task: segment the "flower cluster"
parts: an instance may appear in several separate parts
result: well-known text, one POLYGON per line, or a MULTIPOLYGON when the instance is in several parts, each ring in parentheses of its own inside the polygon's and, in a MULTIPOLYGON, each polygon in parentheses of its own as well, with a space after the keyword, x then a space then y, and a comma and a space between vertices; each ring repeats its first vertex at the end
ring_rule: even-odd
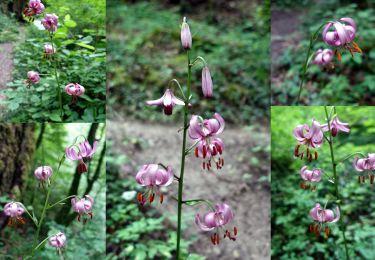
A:
POLYGON ((356 35, 357 29, 356 23, 353 19, 348 17, 345 17, 338 20, 340 21, 331 21, 326 24, 322 32, 323 41, 329 45, 335 48, 335 50, 327 49, 323 50, 319 49, 315 54, 314 63, 320 65, 327 65, 331 62, 334 52, 340 62, 341 60, 341 53, 343 49, 349 51, 353 57, 355 52, 362 53, 362 51, 358 45, 354 41, 356 35))
MULTIPOLYGON (((321 124, 313 118, 311 127, 306 124, 302 124, 295 127, 293 131, 293 134, 298 143, 295 148, 294 152, 294 156, 300 158, 301 160, 305 157, 309 163, 313 159, 318 160, 318 154, 316 149, 322 146, 326 138, 331 146, 332 144, 331 138, 335 138, 339 132, 348 133, 350 132, 349 124, 340 121, 337 115, 333 115, 326 124, 321 124)), ((336 217, 331 209, 322 208, 320 204, 316 203, 313 209, 310 210, 310 216, 314 222, 309 228, 310 232, 318 236, 323 230, 327 238, 331 232, 331 230, 328 225, 337 222, 340 218, 340 209, 338 205, 336 208, 336 217)), ((321 181, 323 170, 316 168, 309 171, 308 166, 304 165, 300 170, 300 175, 302 179, 300 185, 301 189, 315 191, 317 187, 313 184, 321 181)), ((337 181, 335 178, 333 182, 337 181)))
MULTIPOLYGON (((213 84, 211 74, 205 60, 199 56, 191 63, 189 50, 192 48, 192 38, 189 25, 184 17, 181 27, 181 44, 183 48, 187 53, 188 59, 188 80, 187 93, 184 93, 183 89, 176 79, 170 80, 178 86, 183 98, 176 97, 172 90, 168 87, 162 97, 158 99, 146 101, 146 105, 163 107, 165 115, 171 115, 175 106, 179 105, 185 107, 183 154, 182 164, 186 156, 193 152, 197 158, 202 160, 202 168, 209 171, 216 166, 216 169, 221 169, 224 165, 224 159, 222 156, 224 149, 224 141, 218 136, 223 132, 225 125, 223 117, 218 113, 214 113, 213 118, 205 119, 198 115, 192 115, 189 123, 187 123, 189 110, 192 106, 190 103, 192 96, 190 92, 190 84, 191 69, 198 60, 203 63, 201 82, 202 93, 205 98, 209 98, 213 97, 213 84), (194 143, 190 148, 186 149, 186 133, 194 143)), ((143 166, 137 173, 135 178, 138 184, 145 188, 145 192, 138 192, 137 197, 139 204, 143 205, 147 202, 152 203, 157 195, 159 198, 159 202, 163 204, 164 198, 162 190, 172 184, 175 178, 179 183, 179 197, 177 200, 179 204, 179 221, 178 230, 180 230, 181 210, 181 204, 185 203, 182 199, 183 168, 180 177, 174 175, 172 167, 168 165, 150 163, 143 166)), ((214 245, 220 244, 220 230, 232 222, 234 218, 234 214, 230 206, 224 203, 218 203, 210 212, 206 213, 202 221, 198 213, 194 219, 198 227, 203 231, 209 231, 214 233, 211 236, 211 240, 214 245)), ((235 242, 238 231, 235 226, 232 230, 226 229, 223 236, 235 242)))

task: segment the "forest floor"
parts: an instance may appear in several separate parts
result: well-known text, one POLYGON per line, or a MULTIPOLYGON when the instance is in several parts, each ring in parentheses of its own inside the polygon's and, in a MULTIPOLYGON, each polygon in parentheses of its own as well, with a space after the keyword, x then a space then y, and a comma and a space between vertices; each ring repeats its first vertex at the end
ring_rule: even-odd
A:
MULTIPOLYGON (((0 46, 0 90, 2 90, 6 88, 6 84, 10 81, 12 80, 12 73, 14 65, 13 64, 13 54, 12 54, 14 46, 14 43, 1 43, 0 46)), ((4 99, 5 97, 6 96, 0 95, 0 101, 4 99)))
MULTIPOLYGON (((265 148, 269 146, 269 138, 267 134, 267 129, 234 128, 228 125, 220 137, 225 141, 225 148, 224 155, 225 165, 222 170, 209 172, 201 170, 201 161, 193 156, 188 156, 186 162, 184 193, 186 199, 203 198, 216 202, 224 201, 231 205, 236 213, 234 222, 239 231, 237 242, 227 240, 215 247, 211 244, 209 234, 200 234, 194 222, 194 215, 199 208, 193 207, 185 208, 184 215, 187 228, 182 237, 187 238, 197 236, 197 240, 190 247, 190 253, 197 253, 205 256, 209 259, 270 259, 270 189, 268 179, 261 181, 261 177, 269 176, 269 158, 265 148), (260 151, 254 146, 264 150, 260 151)), ((136 121, 119 122, 109 121, 107 125, 107 139, 113 143, 112 154, 126 154, 129 159, 128 163, 121 167, 120 172, 123 178, 133 178, 141 165, 152 162, 156 163, 161 162, 173 166, 177 175, 180 163, 181 135, 178 131, 179 127, 173 124, 169 125, 136 121)), ((168 190, 168 196, 162 206, 157 206, 161 214, 166 215, 166 209, 172 216, 176 215, 176 203, 167 200, 170 195, 176 196, 176 192, 170 192, 177 189, 177 185, 173 184, 168 190)), ((202 214, 206 207, 202 205, 199 210, 202 214)), ((175 222, 170 222, 171 228, 175 228, 175 222)))

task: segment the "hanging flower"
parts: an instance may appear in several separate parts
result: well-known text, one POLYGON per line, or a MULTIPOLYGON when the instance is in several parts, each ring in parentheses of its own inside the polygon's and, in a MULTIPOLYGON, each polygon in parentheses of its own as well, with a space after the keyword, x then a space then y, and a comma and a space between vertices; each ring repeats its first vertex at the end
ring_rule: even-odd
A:
POLYGON ((206 65, 202 70, 202 90, 204 97, 208 98, 212 97, 213 93, 213 85, 211 75, 208 67, 206 65))
POLYGON ((337 48, 335 52, 339 60, 341 61, 341 48, 347 49, 351 53, 352 57, 354 52, 362 53, 362 51, 359 47, 354 41, 356 34, 357 29, 356 24, 352 18, 345 17, 347 18, 342 18, 338 21, 332 21, 327 23, 324 28, 322 33, 323 39, 326 43, 337 48))
POLYGON ((313 63, 319 65, 329 65, 332 60, 334 53, 332 50, 328 49, 323 49, 325 50, 320 49, 315 53, 315 57, 313 63))
POLYGON ((5 205, 3 211, 5 215, 10 217, 8 222, 8 226, 12 226, 16 227, 20 224, 25 224, 25 221, 22 215, 25 211, 22 204, 19 202, 10 202, 6 204, 5 205))
POLYGON ((40 0, 30 0, 28 6, 24 9, 23 13, 24 15, 29 17, 32 16, 42 14, 45 8, 43 4, 40 0))
POLYGON ((54 247, 61 253, 61 250, 65 247, 66 243, 66 237, 64 233, 60 232, 57 233, 57 234, 49 238, 49 244, 54 247))
POLYGON ((49 178, 52 176, 53 172, 52 168, 49 166, 39 166, 34 172, 35 177, 38 179, 38 186, 39 188, 41 183, 43 187, 44 189, 44 183, 49 181, 49 178))
MULTIPOLYGON (((353 162, 353 166, 356 171, 361 172, 366 171, 370 172, 375 170, 375 153, 371 153, 373 154, 368 154, 368 157, 364 158, 357 158, 359 157, 354 158, 353 162)), ((360 176, 358 176, 358 183, 365 183, 366 179, 366 177, 369 177, 370 179, 370 184, 373 184, 374 182, 374 178, 375 176, 372 174, 368 174, 368 176, 364 175, 360 176)))
POLYGON ((190 31, 189 26, 186 21, 186 17, 184 17, 183 20, 183 22, 181 26, 181 41, 182 47, 186 50, 190 50, 192 46, 192 37, 190 31))
POLYGON ((41 22, 44 27, 44 28, 50 32, 55 32, 57 30, 58 24, 58 16, 57 16, 54 14, 46 14, 44 18, 43 18, 41 22))
MULTIPOLYGON (((330 127, 331 133, 333 137, 337 136, 338 132, 342 132, 349 133, 350 131, 349 125, 348 123, 344 123, 339 120, 338 116, 334 116, 331 121, 330 123, 330 127)), ((326 132, 330 129, 328 129, 328 124, 324 124, 321 126, 323 131, 326 132)))
POLYGON ((47 56, 52 55, 56 53, 56 48, 52 46, 54 45, 50 44, 45 44, 44 47, 44 54, 47 56))
MULTIPOLYGON (((75 197, 71 199, 72 208, 74 212, 78 213, 78 217, 77 220, 80 221, 82 215, 85 216, 85 215, 90 216, 90 220, 91 218, 92 220, 93 214, 91 211, 94 201, 92 197, 86 194, 84 198, 75 197)), ((88 219, 84 218, 84 222, 85 224, 87 220, 88 219)))
MULTIPOLYGON (((215 210, 205 214, 202 221, 199 214, 196 214, 195 218, 195 222, 198 227, 203 231, 215 231, 211 236, 211 241, 214 245, 218 245, 220 241, 220 229, 224 229, 224 226, 228 225, 234 219, 234 215, 233 211, 230 206, 224 203, 219 203, 215 205, 215 210)), ((233 228, 233 233, 227 229, 226 229, 223 237, 235 241, 238 231, 236 227, 233 228)))
POLYGON ((166 187, 170 185, 173 181, 174 174, 171 166, 167 166, 167 168, 159 167, 159 164, 148 164, 144 165, 136 175, 136 180, 138 184, 147 188, 146 192, 137 194, 137 199, 139 203, 143 205, 147 200, 151 203, 154 201, 155 195, 159 195, 159 199, 160 203, 163 203, 163 198, 164 198, 163 194, 160 190, 161 187, 166 187))
POLYGON ((322 179, 321 178, 322 171, 319 169, 308 170, 308 168, 307 166, 303 166, 300 171, 300 174, 303 180, 308 181, 314 182, 318 182, 322 179))
POLYGON ((176 105, 179 105, 184 106, 185 104, 184 102, 175 96, 174 95, 172 91, 173 90, 167 89, 162 97, 156 100, 146 101, 146 105, 155 106, 163 106, 164 108, 164 114, 167 115, 171 115, 173 111, 173 107, 176 105))
POLYGON ((298 125, 298 126, 294 128, 293 133, 295 137, 298 142, 297 146, 295 147, 294 156, 299 157, 301 161, 306 151, 306 156, 311 162, 313 158, 316 160, 318 156, 318 152, 312 150, 320 147, 323 142, 324 135, 323 134, 320 123, 312 119, 312 126, 310 127, 306 124, 302 125, 298 125), (301 150, 301 146, 305 146, 306 150, 301 150))
POLYGON ((27 81, 26 79, 24 83, 27 84, 27 87, 30 88, 32 84, 35 84, 39 82, 40 80, 40 76, 38 72, 32 71, 28 71, 27 76, 27 81))
POLYGON ((214 118, 208 119, 203 119, 197 115, 193 115, 190 121, 188 132, 189 136, 193 141, 197 142, 195 149, 195 156, 198 157, 203 158, 202 168, 209 170, 211 169, 211 160, 216 164, 217 169, 221 169, 224 164, 224 160, 221 156, 224 148, 224 144, 222 140, 217 136, 223 132, 225 125, 224 120, 219 113, 215 113, 214 118))
POLYGON ((72 96, 72 101, 70 102, 75 103, 77 101, 77 97, 78 97, 84 94, 85 92, 85 88, 79 84, 77 83, 69 83, 69 84, 65 86, 65 90, 68 95, 72 96))
POLYGON ((336 217, 334 216, 334 212, 330 209, 326 209, 321 207, 320 203, 316 203, 314 207, 310 211, 310 216, 314 221, 318 222, 318 224, 310 225, 310 232, 313 233, 318 236, 320 234, 321 230, 325 229, 325 233, 327 238, 331 232, 330 228, 325 224, 329 224, 337 222, 340 218, 340 211, 339 207, 336 207, 336 217))
POLYGON ((79 160, 79 163, 77 167, 77 172, 79 173, 83 173, 88 171, 87 166, 84 161, 90 161, 95 152, 97 148, 97 141, 94 141, 93 146, 89 145, 91 144, 86 140, 87 141, 82 142, 77 145, 72 145, 74 146, 67 147, 65 152, 68 159, 73 160, 79 160), (78 149, 78 151, 75 150, 78 149))

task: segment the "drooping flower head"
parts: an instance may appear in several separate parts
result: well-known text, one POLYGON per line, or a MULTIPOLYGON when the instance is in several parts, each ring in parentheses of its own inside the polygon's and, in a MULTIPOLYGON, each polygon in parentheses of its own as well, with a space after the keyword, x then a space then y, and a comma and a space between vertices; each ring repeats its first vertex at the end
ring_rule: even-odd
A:
POLYGON ((8 226, 12 226, 16 227, 20 224, 25 224, 25 221, 22 215, 25 211, 22 204, 19 202, 10 202, 6 204, 5 205, 3 211, 5 215, 10 217, 8 222, 8 226))
POLYGON ((43 18, 41 22, 44 27, 44 28, 50 32, 55 32, 57 30, 58 24, 58 16, 57 16, 54 14, 46 14, 44 18, 43 18))
POLYGON ((186 21, 186 17, 184 17, 183 20, 183 22, 181 26, 181 41, 182 47, 186 50, 190 50, 192 46, 192 37, 190 31, 189 26, 186 21))
POLYGON ((139 203, 143 205, 147 200, 151 203, 154 202, 155 194, 159 195, 160 203, 163 203, 163 198, 164 198, 163 194, 160 190, 161 187, 166 187, 170 185, 173 181, 174 173, 173 175, 173 170, 171 166, 167 166, 166 169, 162 167, 157 164, 147 164, 143 165, 136 175, 136 180, 138 184, 147 188, 146 192, 137 194, 137 199, 139 203))
POLYGON ((45 8, 43 4, 40 0, 30 0, 27 7, 24 9, 23 13, 24 15, 29 17, 32 16, 42 14, 45 8))
POLYGON ((354 41, 356 34, 357 29, 356 24, 352 18, 346 17, 341 19, 338 21, 332 21, 327 23, 324 28, 322 33, 323 39, 326 43, 332 46, 337 47, 336 52, 338 58, 341 62, 341 54, 340 47, 349 50, 352 56, 354 52, 362 53, 362 51, 359 47, 354 41))
POLYGON ((327 238, 330 233, 331 233, 330 227, 324 225, 329 224, 331 224, 337 222, 340 218, 340 209, 337 205, 336 210, 336 216, 335 218, 333 210, 329 209, 322 208, 320 204, 316 203, 314 207, 310 210, 310 216, 314 221, 318 222, 318 224, 310 225, 310 232, 315 234, 315 235, 319 236, 321 230, 323 230, 325 226, 325 233, 327 238))
POLYGON ((311 127, 306 124, 302 125, 298 125, 298 126, 294 128, 293 133, 298 143, 296 147, 294 152, 294 156, 302 159, 305 152, 306 151, 306 157, 311 161, 313 158, 313 152, 315 161, 318 155, 316 151, 311 151, 314 149, 320 147, 323 142, 324 135, 323 134, 320 123, 313 119, 311 127), (304 146, 307 150, 301 150, 301 146, 304 146))
POLYGON ((202 70, 202 90, 204 97, 208 98, 212 97, 213 93, 213 85, 211 75, 208 67, 206 65, 202 70))
POLYGON ((303 180, 308 181, 314 182, 318 182, 322 179, 321 178, 322 171, 319 169, 308 170, 308 168, 307 166, 303 166, 300 171, 300 174, 303 180))
POLYGON ((66 237, 64 233, 60 232, 57 233, 57 234, 49 238, 49 244, 54 247, 58 250, 60 250, 64 248, 66 244, 66 237))
POLYGON ((39 188, 41 183, 44 189, 44 183, 47 182, 48 182, 49 178, 52 176, 53 172, 52 168, 49 166, 39 166, 34 172, 34 174, 36 178, 38 180, 38 184, 39 188))
MULTIPOLYGON (((92 220, 93 214, 91 211, 94 201, 92 197, 88 195, 85 195, 84 198, 75 197, 71 199, 72 208, 74 212, 78 213, 78 221, 80 221, 82 215, 83 216, 90 216, 90 220, 91 218, 92 220)), ((87 219, 88 218, 84 218, 84 223, 86 223, 87 219)))
MULTIPOLYGON (((353 161, 353 166, 355 170, 359 172, 363 172, 365 171, 370 172, 375 170, 375 153, 369 153, 367 157, 363 158, 361 158, 355 157, 353 161)), ((369 177, 370 179, 370 183, 373 184, 374 182, 374 178, 375 176, 372 174, 368 174, 369 176, 364 175, 360 176, 358 176, 358 183, 365 183, 366 179, 366 177, 369 177)))
POLYGON ((178 98, 173 94, 172 90, 168 89, 167 89, 162 97, 156 100, 146 101, 146 105, 155 106, 160 106, 164 107, 164 114, 167 115, 171 115, 173 111, 173 107, 177 105, 179 105, 184 106, 185 104, 183 101, 178 98))
POLYGON ((334 53, 331 49, 323 49, 325 50, 320 49, 315 53, 315 57, 313 63, 319 65, 329 65, 332 60, 334 53))
MULTIPOLYGON (((219 203, 215 205, 215 210, 205 214, 202 220, 198 212, 195 217, 195 222, 198 227, 203 231, 215 231, 211 236, 211 242, 215 245, 219 244, 220 240, 220 229, 224 228, 224 226, 229 224, 234 219, 234 215, 233 211, 230 206, 224 203, 219 203)), ((223 237, 235 241, 237 233, 237 229, 235 226, 232 233, 227 229, 226 229, 223 237)))
POLYGON ((217 136, 223 132, 225 125, 224 120, 219 113, 215 113, 214 118, 208 119, 204 119, 199 116, 193 115, 190 121, 188 132, 190 138, 197 143, 195 150, 195 156, 203 159, 202 168, 210 171, 212 159, 216 165, 217 169, 221 169, 224 164, 224 160, 221 156, 224 149, 224 142, 217 136))
POLYGON ((350 131, 349 124, 347 123, 341 122, 338 117, 339 116, 334 116, 331 121, 330 124, 330 129, 328 129, 328 124, 324 124, 321 126, 323 131, 326 132, 329 130, 330 130, 333 137, 337 136, 338 132, 340 132, 349 133, 350 131))
POLYGON ((35 84, 39 82, 40 80, 40 76, 38 72, 32 71, 28 71, 27 75, 27 79, 23 82, 28 85, 27 86, 29 89, 33 83, 34 84, 35 84))
POLYGON ((54 45, 51 44, 45 44, 44 47, 44 54, 48 56, 48 55, 52 55, 56 53, 56 48, 52 46, 54 45))
POLYGON ((84 161, 90 161, 92 157, 96 151, 97 147, 97 141, 94 141, 93 146, 89 145, 91 144, 86 140, 86 141, 82 142, 77 145, 73 145, 66 148, 65 153, 66 153, 66 157, 71 160, 79 160, 79 163, 77 167, 77 171, 78 173, 82 173, 87 172, 87 166, 84 161))
POLYGON ((72 96, 72 103, 75 103, 77 101, 77 97, 78 97, 84 94, 85 92, 85 88, 79 84, 77 83, 69 83, 69 84, 65 86, 65 90, 68 95, 72 96))

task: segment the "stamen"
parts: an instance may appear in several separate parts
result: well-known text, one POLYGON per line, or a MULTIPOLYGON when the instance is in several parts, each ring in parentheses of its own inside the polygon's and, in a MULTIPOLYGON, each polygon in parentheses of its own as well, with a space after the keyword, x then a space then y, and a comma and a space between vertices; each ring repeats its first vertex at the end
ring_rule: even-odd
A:
POLYGON ((206 162, 204 162, 202 163, 202 167, 205 171, 206 162))
POLYGON ((313 231, 313 227, 311 223, 309 228, 310 232, 311 234, 313 231))
POLYGON ((155 195, 153 192, 149 197, 149 202, 152 203, 154 201, 155 195))
POLYGON ((211 241, 214 246, 215 244, 215 240, 214 235, 211 235, 211 241))
POLYGON ((361 178, 362 177, 358 176, 358 184, 362 183, 361 182, 361 178))
POLYGON ((365 183, 366 177, 367 176, 362 176, 362 182, 365 183))
POLYGON ((315 160, 317 160, 318 156, 318 154, 315 150, 314 154, 315 156, 315 160))
POLYGON ((220 145, 217 144, 215 145, 220 155, 222 154, 222 149, 220 145))
POLYGON ((370 184, 373 184, 374 180, 374 175, 371 175, 370 178, 370 184))
POLYGON ((207 149, 206 146, 203 146, 203 158, 206 158, 207 153, 207 149))
POLYGON ((309 154, 309 149, 307 148, 306 152, 306 156, 309 157, 310 153, 309 154))
POLYGON ((216 234, 216 244, 218 245, 220 243, 220 239, 218 234, 216 234))
POLYGON ((312 155, 310 153, 309 157, 309 161, 312 162, 312 155))
POLYGON ((196 147, 195 150, 195 156, 198 157, 199 157, 199 152, 198 154, 199 150, 198 152, 198 147, 196 147))
POLYGON ((164 203, 163 202, 164 196, 161 192, 160 197, 160 204, 164 203))
POLYGON ((238 233, 236 226, 234 228, 234 236, 237 236, 237 231, 238 233))
POLYGON ((224 166, 224 160, 225 159, 221 158, 221 166, 224 166))
POLYGON ((300 160, 302 160, 303 159, 303 155, 305 154, 301 153, 300 156, 300 160))

